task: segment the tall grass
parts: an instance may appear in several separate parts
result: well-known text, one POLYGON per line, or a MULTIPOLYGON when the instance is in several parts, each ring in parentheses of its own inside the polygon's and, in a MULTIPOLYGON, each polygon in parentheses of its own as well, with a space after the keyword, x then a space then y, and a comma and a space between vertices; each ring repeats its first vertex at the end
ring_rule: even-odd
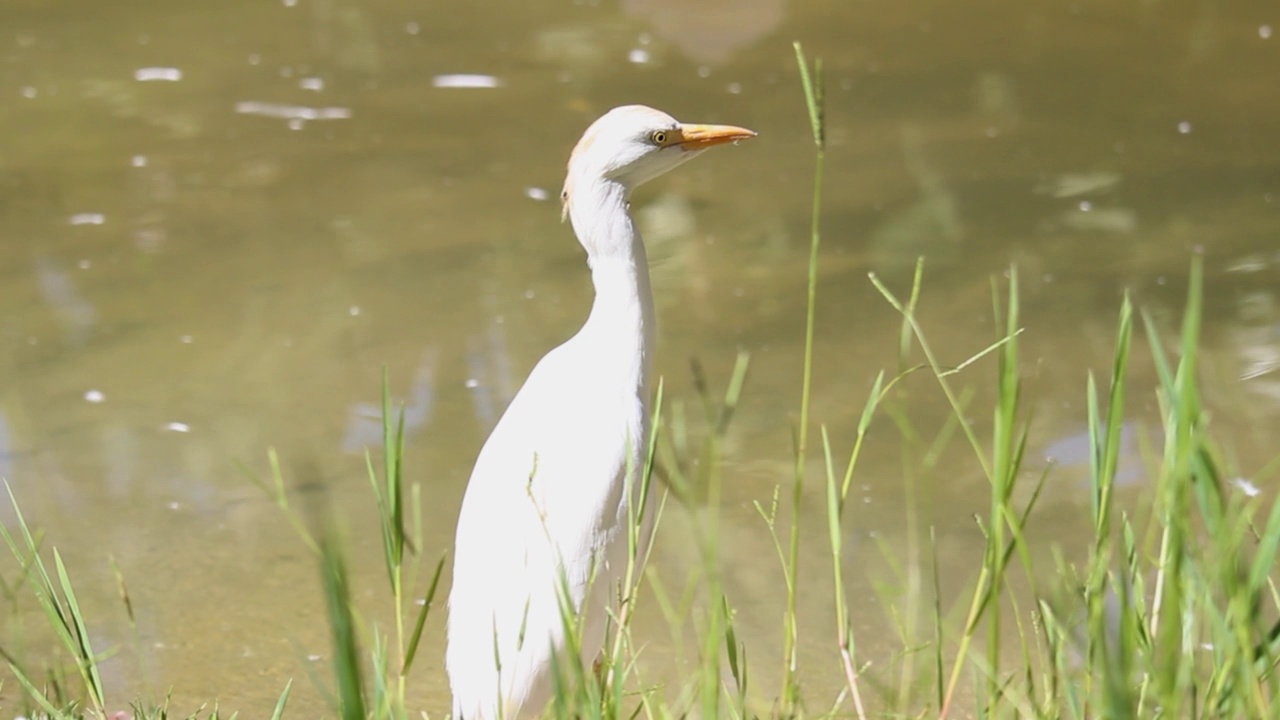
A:
MULTIPOLYGON (((599 672, 563 666, 549 715, 590 719, 792 716, 1047 718, 1144 717, 1275 717, 1280 681, 1280 599, 1274 563, 1280 544, 1280 503, 1231 490, 1239 475, 1212 439, 1198 381, 1203 275, 1201 259, 1193 259, 1182 325, 1173 338, 1125 297, 1119 308, 1113 358, 1107 375, 1081 374, 1089 442, 1089 539, 1083 546, 1058 548, 1048 567, 1026 538, 1049 473, 1024 467, 1034 415, 1021 371, 1023 320, 1016 267, 991 287, 997 334, 980 347, 936 349, 917 307, 927 294, 923 261, 904 291, 872 273, 869 280, 901 322, 898 369, 868 373, 869 387, 852 437, 838 437, 820 426, 818 451, 811 450, 810 425, 825 134, 821 62, 810 65, 798 43, 795 51, 816 148, 801 393, 791 472, 756 508, 777 553, 785 598, 777 685, 762 684, 752 665, 776 660, 749 653, 757 639, 743 637, 721 570, 720 508, 725 439, 747 383, 748 357, 740 356, 723 392, 713 390, 696 364, 693 375, 700 416, 660 384, 651 440, 633 490, 646 499, 652 486, 663 490, 655 504, 637 503, 630 517, 628 570, 610 618, 610 634, 599 672), (905 562, 931 564, 931 573, 904 572, 907 594, 887 609, 903 645, 892 657, 870 657, 858 646, 854 618, 874 606, 850 598, 850 574, 871 563, 849 563, 850 491, 877 421, 926 451, 904 454, 908 537, 905 562), (913 506, 916 471, 929 470, 952 439, 964 444, 974 473, 986 480, 986 509, 974 521, 983 538, 965 595, 952 605, 940 590, 936 535, 913 506), (1149 453, 1150 496, 1137 512, 1121 506, 1115 496, 1123 426, 1132 420, 1129 367, 1141 340, 1157 372, 1162 442, 1149 453), (693 514, 701 604, 690 601, 645 567, 645 534, 672 507, 693 514), (644 639, 633 636, 632 619, 640 602, 651 602, 678 632, 696 626, 692 670, 677 687, 656 688, 642 669, 644 639), (919 437, 903 399, 909 373, 926 374, 952 415, 932 441, 919 437), (829 552, 835 617, 801 617, 800 561, 829 552), (829 639, 829 660, 844 682, 834 699, 816 697, 798 660, 801 631, 829 639), (802 549, 800 507, 806 496, 806 464, 822 461, 825 547, 802 549), (990 408, 973 407, 975 383, 995 388, 990 408)), ((270 452, 270 479, 255 478, 318 559, 331 631, 335 714, 346 719, 416 717, 406 698, 423 637, 430 632, 445 557, 423 546, 420 486, 406 483, 403 415, 394 406, 383 374, 383 447, 366 458, 372 511, 377 515, 393 615, 386 631, 354 604, 342 546, 342 519, 305 517, 292 506, 278 458, 270 452)), ((105 655, 92 645, 82 607, 56 547, 45 553, 20 511, 15 532, 0 530, 20 568, 20 578, 3 584, 7 598, 28 587, 63 648, 72 672, 34 673, 9 647, 0 650, 30 709, 58 718, 105 717, 112 706, 98 668, 105 655)), ((168 717, 166 705, 136 705, 139 717, 168 717)), ((563 618, 572 644, 579 621, 566 607, 563 618)), ((1276 475, 1278 462, 1251 476, 1255 485, 1276 475)), ((904 563, 900 549, 884 548, 890 567, 904 563)), ((282 716, 291 686, 286 686, 274 711, 282 716)))
POLYGON ((799 688, 797 680, 797 645, 799 629, 797 607, 800 531, 799 511, 803 494, 808 447, 814 335, 817 303, 817 289, 822 191, 826 143, 823 65, 819 58, 811 70, 800 43, 793 44, 815 147, 815 164, 812 194, 811 219, 800 413, 795 439, 794 472, 792 483, 789 552, 783 568, 787 591, 781 697, 781 712, 785 717, 796 713, 799 699, 799 688))

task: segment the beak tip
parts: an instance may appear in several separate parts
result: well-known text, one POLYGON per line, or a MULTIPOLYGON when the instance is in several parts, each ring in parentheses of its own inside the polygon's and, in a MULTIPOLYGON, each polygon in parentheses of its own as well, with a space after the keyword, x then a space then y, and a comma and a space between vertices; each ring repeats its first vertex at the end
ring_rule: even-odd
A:
POLYGON ((716 145, 736 142, 758 136, 755 131, 743 127, 724 125, 686 125, 682 127, 683 135, 682 146, 687 150, 700 150, 716 145))

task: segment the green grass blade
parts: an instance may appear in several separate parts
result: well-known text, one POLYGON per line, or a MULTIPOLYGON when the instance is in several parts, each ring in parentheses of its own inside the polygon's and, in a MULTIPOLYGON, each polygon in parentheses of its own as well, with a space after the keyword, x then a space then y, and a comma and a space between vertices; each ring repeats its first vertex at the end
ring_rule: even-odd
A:
POLYGON ((801 43, 797 41, 792 44, 794 50, 804 92, 813 138, 816 146, 820 149, 825 148, 825 120, 823 71, 821 59, 816 60, 812 77, 801 43))
POLYGON ((77 643, 77 660, 88 691, 96 709, 105 714, 105 701, 102 682, 98 667, 98 661, 92 649, 90 638, 77 598, 60 554, 56 548, 53 551, 56 569, 61 587, 75 631, 77 643))
POLYGON ((1248 576, 1248 587, 1255 600, 1259 600, 1275 563, 1277 553, 1280 549, 1280 501, 1273 501, 1272 508, 1261 535, 1248 576))
POLYGON ((35 700, 38 705, 47 713, 50 718, 63 718, 64 716, 53 704, 46 695, 37 688, 23 672, 23 671, 14 664, 10 663, 9 666, 11 672, 26 692, 28 696, 35 700))
POLYGON ((292 677, 287 682, 275 706, 270 720, 281 720, 283 716, 292 685, 292 677))
POLYGON ((364 685, 360 669, 359 650, 355 622, 351 606, 349 581, 345 563, 336 542, 331 535, 325 535, 321 541, 321 556, 322 572, 333 652, 333 668, 338 687, 339 714, 345 720, 366 720, 364 685))
POLYGON ((424 597, 414 625, 404 660, 401 673, 407 674, 413 662, 425 625, 426 620, 431 611, 447 556, 442 555, 437 564, 427 592, 424 597))

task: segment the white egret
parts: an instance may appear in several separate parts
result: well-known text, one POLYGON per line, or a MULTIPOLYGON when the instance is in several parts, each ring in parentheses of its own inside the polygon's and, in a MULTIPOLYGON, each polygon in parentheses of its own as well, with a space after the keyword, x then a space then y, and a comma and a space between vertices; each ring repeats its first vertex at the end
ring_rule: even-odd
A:
POLYGON ((642 467, 649 431, 655 313, 644 245, 628 212, 628 195, 637 186, 672 169, 713 146, 753 137, 753 131, 734 126, 685 124, 656 109, 636 105, 614 108, 591 125, 572 151, 562 195, 563 209, 586 253, 596 293, 590 314, 577 334, 545 355, 536 365, 483 446, 470 477, 457 525, 446 656, 455 720, 505 720, 540 715, 552 696, 557 669, 572 678, 570 662, 589 669, 602 652, 609 604, 616 599, 627 564, 628 506, 641 500, 625 492, 642 467), (561 588, 567 589, 567 608, 581 618, 580 655, 570 657, 560 608, 561 588))

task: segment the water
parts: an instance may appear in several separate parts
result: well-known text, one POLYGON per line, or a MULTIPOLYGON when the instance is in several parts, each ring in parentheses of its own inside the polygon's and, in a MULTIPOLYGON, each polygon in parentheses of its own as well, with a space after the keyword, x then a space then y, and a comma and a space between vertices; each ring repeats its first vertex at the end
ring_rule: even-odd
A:
MULTIPOLYGON (((104 672, 118 699, 172 689, 182 709, 211 699, 260 717, 292 676, 294 713, 314 716, 325 702, 305 676, 327 671, 328 655, 315 562, 273 506, 236 469, 237 460, 263 473, 267 447, 278 447, 301 506, 344 510, 360 601, 386 623, 381 552, 359 453, 377 437, 373 414, 383 365, 407 408, 409 477, 422 484, 429 556, 447 547, 469 467, 485 435, 537 357, 577 329, 590 302, 589 276, 555 201, 568 151, 591 119, 616 104, 644 101, 691 121, 740 123, 761 133, 753 142, 717 151, 644 188, 633 204, 650 243, 668 401, 697 406, 687 360, 698 357, 719 389, 739 349, 752 352, 752 375, 727 447, 722 567, 764 701, 776 687, 783 582, 755 507, 789 479, 790 428, 798 405, 812 148, 789 42, 797 38, 826 63, 830 130, 813 421, 828 425, 842 457, 875 372, 895 366, 898 320, 865 278, 873 270, 904 292, 917 255, 929 259, 921 319, 945 362, 958 363, 993 340, 989 281, 1016 261, 1022 275, 1028 391, 1036 400, 1031 464, 1060 460, 1037 524, 1040 547, 1076 547, 1084 518, 1083 389, 1087 370, 1106 375, 1123 289, 1171 328, 1183 300, 1191 252, 1206 255, 1205 377, 1217 427, 1247 475, 1273 452, 1280 411, 1280 96, 1273 91, 1280 64, 1279 13, 1265 3, 966 3, 831 4, 752 0, 488 4, 288 0, 284 3, 15 5, 7 9, 0 43, 0 465, 30 517, 65 555, 100 645, 123 648, 104 672), (139 617, 136 638, 124 619, 107 558, 118 560, 139 617)), ((847 523, 856 629, 868 658, 896 648, 883 603, 872 587, 893 576, 880 553, 908 554, 907 497, 919 501, 918 527, 937 526, 945 585, 958 596, 978 559, 985 484, 962 444, 951 442, 933 473, 904 470, 902 441, 887 421, 873 427, 847 523)), ((838 685, 820 487, 806 489, 802 656, 812 703, 823 707, 838 685)), ((430 623, 412 687, 414 702, 435 712, 447 707, 439 615, 430 623)), ((1126 436, 1135 457, 1153 422, 1153 372, 1139 343, 1126 436)), ((654 561, 676 589, 692 559, 688 520, 672 514, 654 561)), ((908 380, 910 417, 929 442, 949 411, 925 377, 908 380)), ((642 622, 655 666, 678 644, 654 608, 642 622)), ((993 398, 990 363, 960 375, 981 411, 993 398)), ((42 655, 37 616, 19 610, 31 657, 42 655)), ((1124 479, 1131 497, 1145 484, 1141 463, 1130 457, 1124 479)))

